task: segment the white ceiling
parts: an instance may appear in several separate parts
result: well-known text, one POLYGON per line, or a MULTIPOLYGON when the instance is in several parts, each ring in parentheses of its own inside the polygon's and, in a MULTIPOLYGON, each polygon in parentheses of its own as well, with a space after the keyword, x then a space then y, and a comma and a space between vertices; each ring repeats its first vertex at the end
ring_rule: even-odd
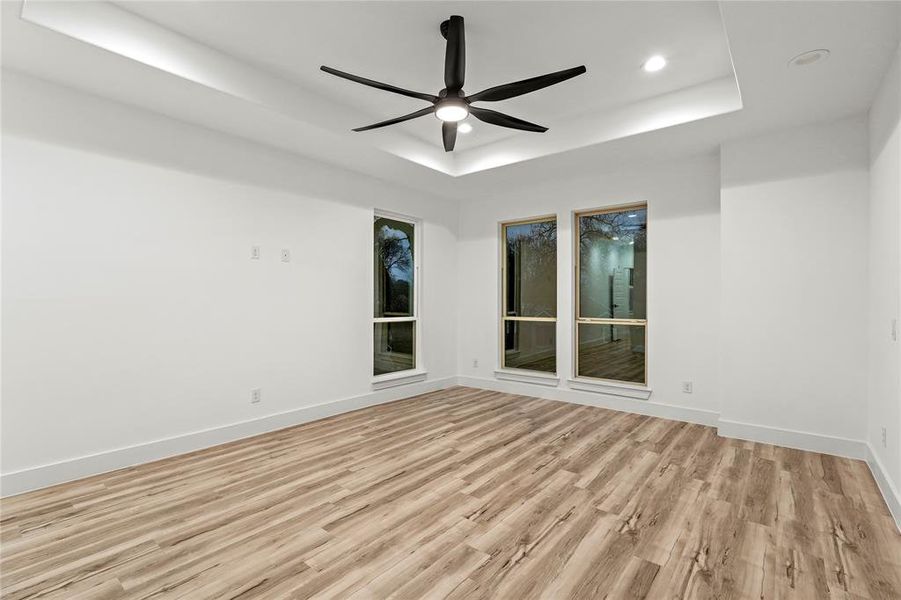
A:
POLYGON ((2 2, 4 66, 280 148, 446 195, 489 189, 491 184, 613 168, 627 160, 663 158, 682 153, 711 151, 721 140, 791 125, 846 116, 866 110, 898 41, 899 2, 662 2, 163 2, 56 2, 29 0, 20 20, 21 2, 2 2), (441 88, 444 43, 437 25, 450 14, 465 15, 467 39, 467 92, 579 64, 588 66, 588 74, 529 95, 487 106, 551 127, 547 135, 517 132, 475 122, 472 134, 458 136, 458 151, 447 155, 441 150, 438 122, 431 117, 368 133, 350 133, 348 129, 421 108, 419 101, 357 85, 319 72, 320 63, 433 94, 441 88), (789 57, 822 46, 833 52, 827 61, 801 69, 786 67, 789 57), (640 70, 641 61, 652 53, 664 53, 671 61, 664 71, 652 76, 640 70))

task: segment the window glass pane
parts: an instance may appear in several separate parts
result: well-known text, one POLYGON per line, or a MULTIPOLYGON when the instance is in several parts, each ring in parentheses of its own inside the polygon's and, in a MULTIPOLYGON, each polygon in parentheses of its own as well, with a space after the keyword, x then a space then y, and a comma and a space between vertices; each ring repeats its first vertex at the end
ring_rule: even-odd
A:
POLYGON ((646 207, 618 212, 579 216, 579 316, 591 318, 646 319, 647 238, 646 233, 647 214, 646 207))
POLYGON ((526 369, 556 373, 556 322, 504 321, 504 366, 508 368, 526 369))
POLYGON ((505 316, 544 317, 556 317, 556 239, 557 229, 555 220, 534 223, 506 225, 505 229, 506 243, 506 281, 505 316))
POLYGON ((389 317, 412 316, 414 307, 414 224, 381 217, 376 217, 374 223, 374 237, 375 317, 389 317))
POLYGON ((578 328, 578 376, 589 377, 645 384, 645 325, 593 324, 579 323, 578 328))
POLYGON ((411 369, 415 368, 415 322, 411 321, 404 322, 387 322, 374 323, 374 375, 378 375, 411 369))

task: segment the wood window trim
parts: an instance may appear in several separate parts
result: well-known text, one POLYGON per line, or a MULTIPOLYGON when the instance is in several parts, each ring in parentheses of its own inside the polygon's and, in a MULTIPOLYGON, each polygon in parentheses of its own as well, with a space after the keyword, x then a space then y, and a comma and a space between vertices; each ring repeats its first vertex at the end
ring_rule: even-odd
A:
MULTIPOLYGON (((553 373, 506 366, 505 340, 505 323, 510 322, 531 322, 556 323, 558 319, 556 315, 552 317, 529 317, 508 315, 507 304, 507 261, 506 257, 507 247, 506 233, 508 227, 522 225, 547 222, 554 222, 555 226, 559 226, 559 220, 557 214, 546 214, 544 215, 498 222, 499 240, 500 292, 500 315, 498 331, 499 352, 498 361, 499 367, 494 371, 497 378, 524 381, 531 379, 550 380, 559 381, 557 370, 557 353, 555 348, 555 369, 553 373), (542 375, 530 376, 531 372, 542 375)), ((555 244, 555 256, 558 245, 555 244)), ((555 346, 557 337, 555 331, 555 346)))
MULTIPOLYGON (((605 207, 573 211, 572 223, 574 296, 573 301, 574 313, 572 339, 572 359, 573 369, 571 381, 580 382, 586 384, 593 382, 600 384, 613 384, 619 387, 629 387, 642 390, 649 390, 648 369, 649 362, 648 351, 648 319, 624 319, 585 317, 581 317, 581 292, 580 288, 581 280, 581 250, 580 246, 581 236, 580 218, 598 215, 625 212, 629 210, 648 210, 648 203, 630 203, 605 207), (588 376, 579 374, 579 324, 598 324, 640 326, 644 327, 644 370, 642 382, 636 382, 588 376)), ((646 218, 645 227, 646 237, 649 227, 648 220, 646 218)))
MULTIPOLYGON (((413 314, 409 316, 385 317, 375 317, 372 308, 369 309, 370 319, 370 353, 371 361, 375 359, 374 337, 373 332, 376 323, 391 323, 410 322, 414 323, 414 357, 413 368, 377 375, 372 374, 373 362, 370 362, 370 379, 372 388, 376 390, 425 380, 428 374, 423 358, 421 316, 421 288, 422 278, 420 265, 422 260, 422 221, 418 218, 390 211, 374 209, 371 223, 380 218, 398 221, 412 225, 414 237, 413 244, 413 314)), ((375 275, 373 271, 370 278, 372 289, 370 297, 374 298, 375 275)), ((371 231, 373 237, 371 247, 375 248, 374 227, 371 231)))

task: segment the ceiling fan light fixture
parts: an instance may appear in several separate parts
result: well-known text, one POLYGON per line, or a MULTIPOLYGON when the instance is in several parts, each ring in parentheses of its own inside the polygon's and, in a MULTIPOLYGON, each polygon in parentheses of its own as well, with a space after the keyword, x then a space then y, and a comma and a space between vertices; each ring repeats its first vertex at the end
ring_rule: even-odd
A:
POLYGON ((466 118, 469 114, 469 110, 466 103, 461 100, 445 99, 438 103, 435 113, 437 118, 445 122, 459 122, 466 118))

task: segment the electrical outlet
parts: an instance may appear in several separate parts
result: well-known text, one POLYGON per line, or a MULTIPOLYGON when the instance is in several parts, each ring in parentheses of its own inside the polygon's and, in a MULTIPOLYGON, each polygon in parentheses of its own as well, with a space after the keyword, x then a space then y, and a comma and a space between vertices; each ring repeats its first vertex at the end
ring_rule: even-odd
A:
POLYGON ((259 260, 261 257, 261 250, 260 246, 255 245, 251 247, 251 251, 250 258, 253 260, 259 260))
POLYGON ((474 368, 478 368, 479 364, 479 363, 478 359, 473 359, 472 362, 472 367, 474 368))
POLYGON ((290 250, 288 249, 282 249, 280 254, 281 258, 281 262, 287 263, 291 261, 290 250))
POLYGON ((257 388, 258 389, 253 389, 251 392, 251 404, 257 404, 261 402, 261 389, 257 388))
POLYGON ((682 393, 690 394, 693 393, 693 383, 690 381, 683 381, 682 384, 682 393))
POLYGON ((887 446, 887 431, 885 427, 882 427, 881 432, 881 437, 882 445, 885 449, 887 446))

